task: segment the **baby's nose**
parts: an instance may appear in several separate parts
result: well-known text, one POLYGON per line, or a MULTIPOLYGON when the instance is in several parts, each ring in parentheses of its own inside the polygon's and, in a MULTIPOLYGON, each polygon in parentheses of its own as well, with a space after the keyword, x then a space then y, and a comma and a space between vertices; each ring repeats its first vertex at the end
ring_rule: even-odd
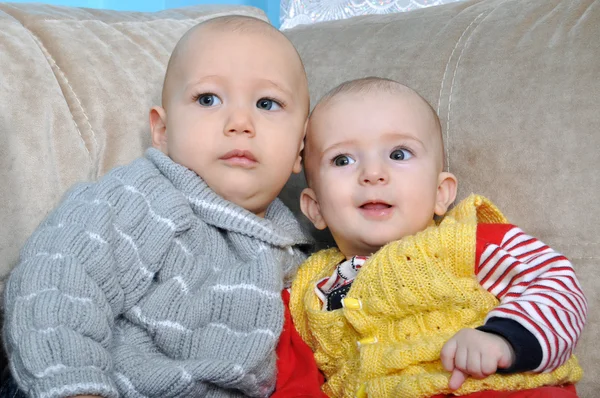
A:
POLYGON ((248 110, 242 109, 236 109, 231 112, 225 126, 225 131, 224 131, 226 135, 239 134, 248 134, 253 135, 255 134, 255 130, 251 114, 248 110))

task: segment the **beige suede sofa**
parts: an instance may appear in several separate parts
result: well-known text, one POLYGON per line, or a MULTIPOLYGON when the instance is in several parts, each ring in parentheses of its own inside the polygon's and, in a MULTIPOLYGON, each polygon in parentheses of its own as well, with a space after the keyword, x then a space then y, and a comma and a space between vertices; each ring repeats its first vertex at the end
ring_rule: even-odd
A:
MULTIPOLYGON (((600 222, 600 1, 584 0, 483 0, 456 3, 402 14, 364 17, 297 28, 286 32, 297 47, 306 64, 313 104, 326 90, 347 79, 375 75, 397 79, 419 90, 440 113, 447 150, 447 167, 459 177, 461 198, 474 191, 491 197, 513 222, 571 258, 589 300, 589 319, 577 351, 586 374, 579 387, 581 397, 600 397, 600 307, 600 222)), ((0 3, 0 277, 4 280, 17 260, 20 246, 70 185, 78 181, 96 179, 113 167, 134 160, 150 144, 147 113, 150 106, 159 103, 162 78, 171 49, 186 29, 209 17, 231 13, 265 17, 261 11, 253 8, 194 7, 155 13, 130 13, 20 4, 0 3)), ((294 178, 281 195, 295 211, 302 178, 294 178)))

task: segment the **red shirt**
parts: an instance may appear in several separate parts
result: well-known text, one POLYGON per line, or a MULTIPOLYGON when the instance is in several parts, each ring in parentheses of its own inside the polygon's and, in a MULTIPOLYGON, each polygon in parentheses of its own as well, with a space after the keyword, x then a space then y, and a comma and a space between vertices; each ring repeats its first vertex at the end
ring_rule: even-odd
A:
POLYGON ((285 307, 285 317, 283 329, 276 349, 277 357, 277 378, 275 391, 270 397, 275 398, 328 398, 321 390, 324 381, 324 377, 318 369, 311 349, 302 339, 294 327, 289 309, 289 303, 290 295, 288 290, 283 290, 282 295, 285 307))

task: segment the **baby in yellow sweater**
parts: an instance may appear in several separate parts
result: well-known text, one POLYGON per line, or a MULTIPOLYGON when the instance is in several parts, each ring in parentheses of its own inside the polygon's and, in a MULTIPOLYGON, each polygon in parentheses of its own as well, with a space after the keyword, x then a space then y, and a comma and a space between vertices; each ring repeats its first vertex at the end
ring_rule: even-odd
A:
POLYGON ((314 254, 302 268, 292 288, 291 311, 300 334, 314 350, 318 364, 328 378, 323 391, 331 397, 376 396, 430 397, 444 394, 490 396, 489 390, 518 390, 539 391, 542 386, 558 385, 541 396, 576 397, 572 384, 582 376, 572 353, 586 318, 586 302, 569 260, 508 222, 488 199, 473 195, 447 213, 457 194, 457 178, 444 170, 444 149, 440 122, 433 108, 415 91, 395 81, 379 78, 366 78, 343 83, 324 96, 310 115, 304 151, 305 172, 309 188, 301 193, 301 209, 318 230, 328 228, 338 247, 314 254), (437 225, 433 219, 445 216, 437 225))

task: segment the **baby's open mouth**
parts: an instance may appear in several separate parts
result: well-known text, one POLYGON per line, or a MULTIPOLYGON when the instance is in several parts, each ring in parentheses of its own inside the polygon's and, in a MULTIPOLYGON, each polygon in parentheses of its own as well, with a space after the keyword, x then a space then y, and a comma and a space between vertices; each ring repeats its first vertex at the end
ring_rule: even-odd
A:
POLYGON ((382 210, 391 208, 392 206, 384 202, 368 202, 360 206, 361 209, 370 210, 382 210))

